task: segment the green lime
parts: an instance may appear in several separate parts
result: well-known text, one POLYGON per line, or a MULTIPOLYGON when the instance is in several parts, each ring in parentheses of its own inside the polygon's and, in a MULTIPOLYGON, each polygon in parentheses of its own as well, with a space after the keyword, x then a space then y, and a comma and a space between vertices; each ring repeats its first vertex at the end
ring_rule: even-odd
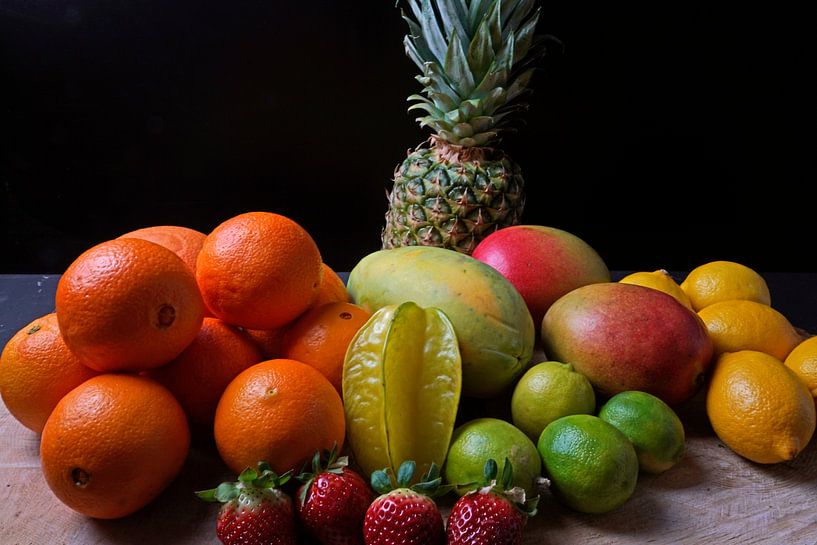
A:
POLYGON ((499 465, 499 474, 502 474, 505 457, 510 460, 513 471, 513 485, 523 487, 529 495, 536 495, 537 480, 541 475, 541 461, 535 445, 524 433, 508 422, 492 418, 481 418, 464 423, 455 429, 444 468, 444 476, 447 482, 456 486, 455 490, 460 496, 476 488, 478 482, 482 479, 485 462, 489 459, 494 459, 499 465))
POLYGON ((554 420, 572 414, 592 414, 595 410, 595 396, 592 386, 585 376, 575 371, 572 365, 553 361, 548 361, 532 366, 519 380, 514 390, 511 402, 511 407, 513 423, 534 441, 538 439, 545 427, 554 420))
POLYGON ((683 425, 674 411, 662 400, 648 393, 637 391, 625 391, 614 396, 600 409, 599 418, 613 425, 628 437, 635 447, 641 470, 650 473, 658 474, 670 469, 683 457, 685 446, 685 437, 683 425))
POLYGON ((608 423, 592 415, 571 415, 556 420, 546 427, 539 439, 537 447, 544 463, 545 472, 551 481, 551 490, 559 500, 576 510, 587 513, 603 513, 619 507, 632 495, 636 485, 639 466, 634 447, 624 434, 608 423))

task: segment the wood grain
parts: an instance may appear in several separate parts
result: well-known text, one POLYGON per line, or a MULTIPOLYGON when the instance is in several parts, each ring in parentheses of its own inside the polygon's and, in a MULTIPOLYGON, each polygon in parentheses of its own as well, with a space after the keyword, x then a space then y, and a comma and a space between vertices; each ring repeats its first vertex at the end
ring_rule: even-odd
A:
MULTIPOLYGON (((671 543, 686 544, 717 543, 814 545, 817 541, 817 449, 814 440, 794 462, 769 466, 758 465, 740 458, 719 442, 710 429, 703 408, 703 395, 699 395, 679 411, 687 431, 687 453, 679 465, 660 476, 641 475, 634 496, 618 510, 602 515, 582 515, 562 506, 546 493, 541 500, 539 514, 528 524, 524 544, 594 544, 671 543)), ((192 491, 213 486, 231 476, 211 446, 193 447, 183 472, 155 502, 128 518, 110 521, 99 521, 75 514, 53 497, 41 474, 38 461, 39 437, 16 422, 0 404, 0 545, 72 545, 219 544, 214 532, 217 507, 197 500, 192 491)), ((442 502, 446 513, 455 499, 449 497, 442 502)))

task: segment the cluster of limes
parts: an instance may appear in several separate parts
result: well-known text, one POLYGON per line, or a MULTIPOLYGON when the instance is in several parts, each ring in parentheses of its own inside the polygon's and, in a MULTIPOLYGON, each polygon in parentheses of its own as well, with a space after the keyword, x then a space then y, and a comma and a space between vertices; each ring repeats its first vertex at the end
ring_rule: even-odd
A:
POLYGON ((47 483, 57 497, 76 511, 98 518, 117 518, 131 513, 156 498, 183 466, 191 441, 214 442, 225 463, 234 473, 267 459, 279 473, 298 467, 317 450, 343 444, 346 423, 340 393, 343 362, 347 344, 370 314, 351 302, 341 279, 323 262, 315 242, 299 224, 279 214, 256 212, 230 218, 207 235, 185 227, 163 226, 141 229, 94 246, 78 257, 61 276, 56 293, 56 312, 36 319, 14 335, 0 355, 0 393, 9 412, 26 427, 40 434, 40 460, 47 483))
MULTIPOLYGON (((671 408, 652 394, 635 391, 622 392, 607 400, 597 412, 595 394, 587 379, 568 364, 550 361, 532 366, 516 385, 512 398, 512 423, 494 418, 479 418, 465 423, 455 430, 444 470, 447 481, 454 483, 469 483, 478 481, 481 474, 480 459, 510 459, 514 469, 514 484, 525 489, 528 494, 536 494, 546 482, 557 499, 574 509, 588 513, 602 513, 617 508, 629 499, 636 487, 639 471, 657 474, 672 468, 683 457, 685 436, 682 422, 671 408)), ((463 494, 474 486, 460 486, 456 492, 463 494)))
POLYGON ((815 430, 815 410, 813 394, 817 393, 817 338, 804 339, 783 314, 772 307, 770 292, 763 277, 749 267, 729 261, 716 261, 702 265, 691 271, 680 286, 664 271, 634 274, 620 281, 645 285, 668 293, 696 312, 706 326, 714 346, 716 359, 709 386, 706 402, 709 419, 718 437, 735 452, 757 463, 775 463, 792 459, 807 446, 815 430))

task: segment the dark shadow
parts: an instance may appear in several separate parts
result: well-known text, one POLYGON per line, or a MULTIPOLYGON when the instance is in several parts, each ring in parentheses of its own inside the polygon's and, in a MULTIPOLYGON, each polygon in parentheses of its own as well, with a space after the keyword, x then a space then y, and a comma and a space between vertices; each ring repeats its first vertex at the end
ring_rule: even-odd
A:
POLYGON ((140 511, 121 519, 109 520, 92 519, 97 531, 104 538, 103 542, 107 543, 127 545, 142 545, 156 542, 158 538, 162 543, 191 542, 191 537, 198 536, 196 541, 202 543, 218 543, 215 531, 216 518, 219 508, 218 504, 206 503, 195 496, 194 491, 216 487, 220 482, 234 478, 218 457, 211 453, 192 448, 181 472, 162 494, 140 511))

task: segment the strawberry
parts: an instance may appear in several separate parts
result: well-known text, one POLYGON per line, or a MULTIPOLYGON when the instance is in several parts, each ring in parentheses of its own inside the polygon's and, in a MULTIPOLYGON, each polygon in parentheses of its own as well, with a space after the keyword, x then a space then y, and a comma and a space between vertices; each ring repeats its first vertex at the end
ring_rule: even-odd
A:
POLYGON ((412 461, 404 461, 398 470, 397 487, 393 486, 391 478, 386 470, 378 470, 372 473, 371 482, 373 488, 382 494, 368 507, 364 521, 363 531, 366 545, 441 545, 446 541, 442 517, 433 499, 453 488, 449 486, 442 486, 438 467, 433 463, 421 482, 409 487, 417 465, 412 461))
POLYGON ((372 494, 369 486, 361 476, 347 468, 348 460, 346 456, 337 458, 337 444, 327 456, 326 467, 322 466, 320 452, 316 452, 312 462, 312 473, 303 472, 296 478, 304 483, 298 490, 296 512, 302 527, 306 530, 323 545, 363 545, 363 520, 372 499, 372 494))
POLYGON ((524 488, 512 487, 512 469, 510 461, 506 458, 500 483, 496 482, 497 465, 493 458, 487 461, 484 468, 484 486, 461 497, 454 505, 448 518, 447 535, 447 545, 521 545, 523 536, 523 530, 528 518, 535 515, 538 496, 526 501, 524 488))
POLYGON ((216 534, 224 545, 296 545, 296 536, 292 500, 278 488, 290 479, 290 471, 278 477, 266 462, 259 462, 258 469, 247 468, 239 476, 237 482, 225 482, 213 489, 196 492, 199 497, 206 501, 223 503, 217 519, 216 534))

